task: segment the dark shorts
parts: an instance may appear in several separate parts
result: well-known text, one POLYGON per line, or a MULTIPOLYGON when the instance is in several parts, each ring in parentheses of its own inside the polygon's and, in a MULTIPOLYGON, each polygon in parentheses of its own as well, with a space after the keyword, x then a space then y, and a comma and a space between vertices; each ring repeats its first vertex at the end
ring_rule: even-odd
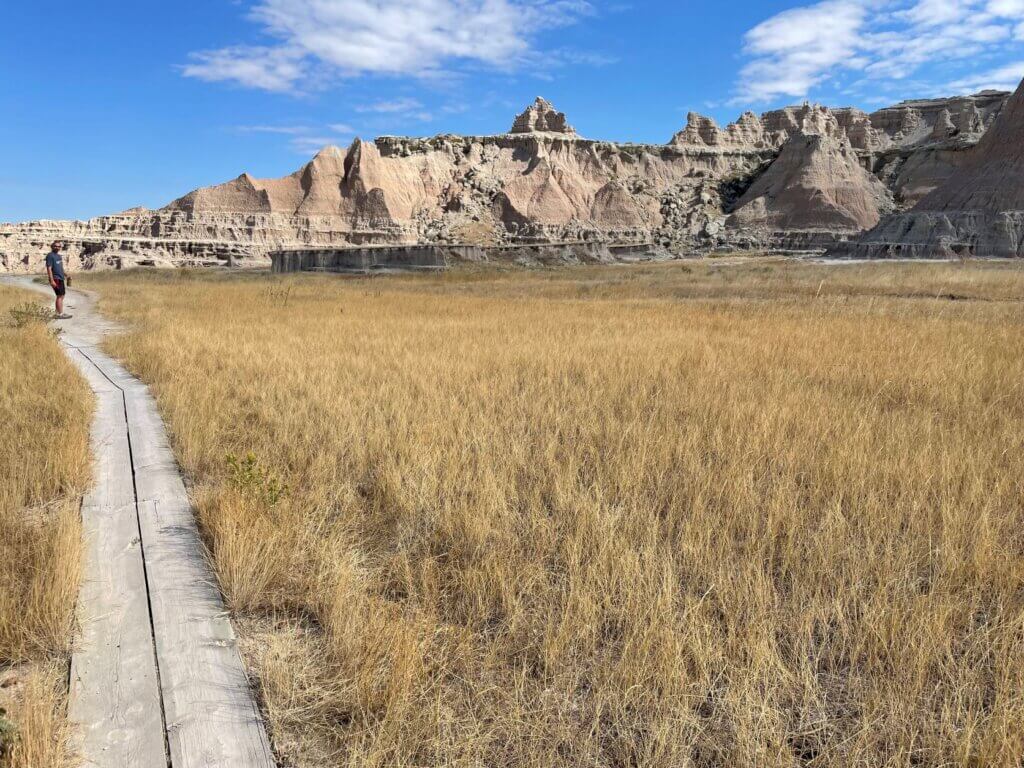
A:
POLYGON ((56 296, 61 297, 65 295, 66 289, 65 280, 59 279, 55 279, 55 286, 53 289, 56 296))

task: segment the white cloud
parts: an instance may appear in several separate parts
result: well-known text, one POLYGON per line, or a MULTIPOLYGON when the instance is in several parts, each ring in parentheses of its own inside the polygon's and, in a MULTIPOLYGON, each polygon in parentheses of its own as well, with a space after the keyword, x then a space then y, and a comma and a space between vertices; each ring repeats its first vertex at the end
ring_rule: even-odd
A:
POLYGON ((1024 77, 1024 60, 1009 64, 948 83, 946 87, 951 92, 975 92, 983 90, 1014 90, 1024 77))
MULTIPOLYGON (((750 58, 741 70, 733 102, 765 102, 809 97, 814 90, 853 77, 861 88, 872 83, 879 87, 920 75, 930 65, 956 62, 969 72, 996 58, 1009 59, 1024 36, 1024 0, 828 0, 778 13, 750 30, 745 37, 744 53, 750 58)), ((970 90, 969 83, 999 83, 1016 87, 1011 77, 992 77, 985 71, 958 79, 961 90, 970 90)), ((933 81, 928 87, 937 88, 954 84, 933 81)))
POLYGON ((525 63, 533 57, 532 38, 539 31, 571 23, 593 10, 588 0, 259 0, 249 15, 277 45, 254 47, 235 46, 192 54, 192 62, 184 67, 185 75, 213 81, 227 81, 271 91, 292 91, 313 76, 314 70, 334 76, 350 76, 368 73, 399 75, 435 76, 451 63, 474 62, 499 67, 513 67, 525 63))
POLYGON ((335 146, 345 144, 348 137, 340 136, 303 136, 293 138, 289 143, 292 150, 299 154, 308 156, 316 153, 328 146, 335 146))
POLYGON ((304 126, 283 126, 261 125, 254 125, 250 126, 238 126, 234 129, 240 133, 260 133, 286 135, 300 135, 308 133, 309 129, 304 126))
POLYGON ((423 122, 433 121, 433 114, 425 110, 420 102, 416 99, 407 97, 388 101, 381 101, 370 104, 356 106, 355 111, 361 113, 370 113, 385 114, 391 116, 398 116, 423 122))
POLYGON ((406 113, 418 110, 422 108, 422 104, 417 100, 412 98, 401 98, 389 101, 382 101, 364 105, 359 105, 355 107, 356 111, 362 113, 370 112, 375 113, 406 113))
POLYGON ((236 126, 232 129, 239 134, 264 134, 287 137, 289 147, 294 151, 304 155, 310 155, 329 145, 344 145, 350 142, 356 131, 350 124, 335 123, 322 127, 313 127, 306 125, 268 125, 264 124, 236 126))
POLYGON ((998 16, 1009 18, 1017 18, 1024 17, 1024 0, 990 0, 987 6, 988 13, 998 16))
POLYGON ((920 0, 907 9, 893 13, 895 17, 923 27, 934 27, 958 21, 966 17, 971 11, 969 1, 961 0, 920 0))
POLYGON ((816 5, 785 11, 754 27, 745 37, 746 51, 754 57, 741 71, 741 97, 746 100, 765 101, 781 96, 803 95, 830 75, 831 71, 847 62, 858 53, 861 34, 867 15, 865 7, 855 0, 827 0, 816 5))
POLYGON ((306 75, 307 67, 300 51, 289 47, 264 47, 236 46, 213 51, 196 52, 190 55, 191 63, 182 67, 184 75, 208 81, 234 81, 240 84, 269 91, 289 91, 295 83, 306 75))

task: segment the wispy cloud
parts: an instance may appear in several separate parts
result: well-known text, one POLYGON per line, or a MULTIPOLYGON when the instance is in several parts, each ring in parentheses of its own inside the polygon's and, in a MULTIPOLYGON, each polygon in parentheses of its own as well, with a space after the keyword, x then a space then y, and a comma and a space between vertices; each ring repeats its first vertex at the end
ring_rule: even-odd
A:
POLYGON ((287 137, 289 149, 303 155, 313 154, 326 146, 348 144, 357 132, 350 124, 336 123, 322 127, 313 127, 306 125, 248 125, 236 126, 231 130, 240 134, 264 134, 287 137))
POLYGON ((1024 61, 1017 61, 1012 63, 950 82, 946 87, 951 92, 975 92, 988 89, 995 90, 1014 90, 1024 77, 1024 61))
POLYGON ((619 58, 592 51, 580 50, 572 48, 560 48, 545 53, 543 65, 547 67, 581 65, 593 67, 604 67, 619 63, 619 58))
POLYGON ((761 23, 745 35, 746 52, 755 58, 742 68, 739 97, 753 101, 767 101, 779 96, 799 96, 805 94, 838 67, 845 66, 857 55, 860 37, 868 16, 867 11, 861 3, 849 0, 827 0, 816 5, 788 10, 761 23))
POLYGON ((309 132, 311 130, 306 126, 285 126, 263 125, 249 125, 245 126, 236 126, 234 130, 240 133, 256 133, 286 135, 301 135, 309 132))
POLYGON ((308 65, 301 51, 292 47, 267 47, 236 46, 215 50, 190 53, 190 62, 182 67, 184 75, 207 81, 232 81, 251 87, 274 92, 291 91, 295 83, 307 75, 308 65))
POLYGON ((421 109, 422 105, 418 100, 411 98, 403 98, 394 100, 374 102, 374 103, 356 106, 355 111, 362 113, 370 112, 373 113, 403 113, 410 112, 421 109))
POLYGON ((346 136, 331 135, 327 136, 304 136, 294 137, 289 143, 290 148, 297 153, 306 156, 314 154, 327 146, 335 146, 347 143, 350 137, 346 136))
POLYGON ((259 0, 248 16, 277 43, 258 47, 233 46, 194 53, 183 69, 184 75, 210 81, 225 81, 269 91, 296 91, 309 81, 364 74, 407 75, 430 78, 459 63, 480 63, 498 68, 514 68, 529 62, 535 55, 533 39, 541 31, 574 23, 595 10, 588 0, 259 0))
POLYGON ((424 122, 433 120, 433 114, 425 109, 422 103, 416 99, 407 97, 390 100, 355 106, 355 111, 359 113, 372 113, 386 116, 393 118, 402 118, 424 122))
POLYGON ((1024 0, 825 0, 779 13, 752 28, 744 38, 744 52, 748 60, 742 67, 732 101, 754 103, 809 96, 815 90, 851 78, 860 86, 873 83, 880 86, 918 76, 930 64, 958 62, 977 72, 953 83, 931 82, 932 89, 959 84, 958 90, 970 89, 972 83, 998 83, 1004 87, 1017 85, 1010 69, 1001 68, 1002 76, 992 77, 984 71, 994 55, 1009 58, 1024 38, 1024 0))

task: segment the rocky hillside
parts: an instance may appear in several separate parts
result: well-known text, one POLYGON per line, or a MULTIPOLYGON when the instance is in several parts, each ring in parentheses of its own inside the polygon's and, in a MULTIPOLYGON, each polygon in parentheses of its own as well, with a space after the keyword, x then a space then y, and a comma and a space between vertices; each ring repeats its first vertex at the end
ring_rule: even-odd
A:
POLYGON ((722 129, 710 118, 691 113, 685 127, 665 145, 620 144, 581 137, 553 106, 541 98, 515 119, 508 133, 491 136, 382 137, 371 143, 357 139, 347 150, 328 146, 295 173, 280 179, 256 179, 246 174, 224 184, 196 190, 155 211, 136 209, 84 222, 41 221, 0 226, 0 270, 33 270, 54 237, 67 240, 71 264, 87 268, 143 263, 191 264, 263 259, 268 251, 280 246, 391 243, 509 244, 595 240, 624 243, 649 243, 678 254, 727 247, 800 250, 826 247, 872 228, 883 215, 915 205, 952 175, 999 114, 1009 93, 987 92, 951 99, 907 102, 873 113, 806 105, 756 115, 749 112, 722 129))
POLYGON ((917 202, 911 210, 894 214, 855 241, 836 249, 837 253, 872 258, 897 257, 946 257, 969 256, 1024 258, 1024 83, 1022 83, 977 145, 958 156, 959 169, 917 202))

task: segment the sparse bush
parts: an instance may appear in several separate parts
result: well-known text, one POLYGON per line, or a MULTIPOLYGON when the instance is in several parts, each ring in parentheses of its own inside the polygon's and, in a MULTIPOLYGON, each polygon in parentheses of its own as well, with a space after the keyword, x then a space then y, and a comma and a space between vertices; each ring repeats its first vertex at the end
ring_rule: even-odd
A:
POLYGON ((9 326, 16 329, 21 329, 31 325, 40 324, 44 325, 53 320, 54 316, 53 311, 46 307, 34 302, 25 302, 8 309, 9 326))
POLYGON ((0 707, 0 765, 5 759, 9 758, 14 746, 14 742, 17 737, 17 727, 11 720, 7 719, 7 712, 5 708, 0 707))
POLYGON ((282 483, 277 476, 260 466, 259 462, 253 453, 249 452, 241 459, 231 452, 224 458, 228 469, 229 482, 233 488, 262 502, 269 507, 275 507, 288 491, 287 485, 282 483))

